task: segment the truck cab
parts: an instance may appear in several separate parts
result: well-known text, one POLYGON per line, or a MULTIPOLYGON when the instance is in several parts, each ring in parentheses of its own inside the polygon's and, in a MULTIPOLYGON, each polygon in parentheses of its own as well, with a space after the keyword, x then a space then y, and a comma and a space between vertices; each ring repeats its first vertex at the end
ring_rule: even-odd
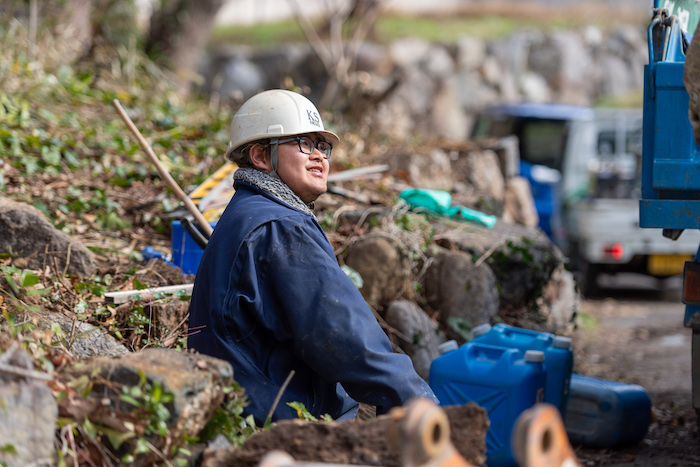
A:
POLYGON ((530 183, 540 221, 539 226, 569 258, 584 294, 596 294, 600 275, 630 272, 664 278, 682 273, 684 264, 696 251, 700 235, 693 233, 677 243, 664 238, 659 230, 640 229, 638 202, 641 195, 641 167, 643 114, 642 109, 604 109, 556 104, 508 104, 491 107, 478 117, 472 134, 472 138, 518 136, 520 159, 519 171, 530 183))
POLYGON ((539 216, 539 228, 560 246, 564 242, 566 234, 563 230, 561 206, 569 195, 576 192, 577 188, 587 184, 587 158, 592 153, 593 129, 591 125, 594 115, 590 108, 555 104, 503 104, 487 108, 477 119, 471 136, 475 139, 491 137, 499 138, 511 135, 517 136, 520 156, 519 174, 530 182, 536 209, 539 216))

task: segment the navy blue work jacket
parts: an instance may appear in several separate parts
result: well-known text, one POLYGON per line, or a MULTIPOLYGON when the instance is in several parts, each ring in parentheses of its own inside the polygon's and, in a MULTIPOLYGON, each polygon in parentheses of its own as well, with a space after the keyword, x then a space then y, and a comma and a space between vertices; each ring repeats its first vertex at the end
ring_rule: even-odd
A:
POLYGON ((429 386, 415 372, 409 357, 393 352, 389 340, 359 292, 339 266, 329 241, 315 217, 292 207, 266 192, 242 180, 235 180, 236 192, 216 226, 202 258, 196 277, 190 308, 188 346, 200 352, 229 361, 234 368, 234 378, 246 391, 250 404, 246 409, 259 424, 263 423, 283 383, 293 369, 295 374, 274 412, 272 420, 296 418, 298 413, 286 404, 300 401, 314 417, 326 414, 341 420, 355 417, 360 401, 377 407, 378 415, 387 412, 391 407, 404 404, 413 397, 427 397, 437 402, 429 386))

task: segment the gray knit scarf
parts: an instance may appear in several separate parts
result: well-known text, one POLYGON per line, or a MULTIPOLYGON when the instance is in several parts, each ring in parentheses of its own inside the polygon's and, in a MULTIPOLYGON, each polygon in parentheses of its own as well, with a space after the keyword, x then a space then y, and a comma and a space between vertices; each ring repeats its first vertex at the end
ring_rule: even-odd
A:
POLYGON ((313 212, 289 187, 280 180, 271 176, 268 174, 259 170, 251 168, 238 168, 233 176, 233 180, 242 180, 255 186, 269 193, 282 201, 303 212, 313 216, 313 212))

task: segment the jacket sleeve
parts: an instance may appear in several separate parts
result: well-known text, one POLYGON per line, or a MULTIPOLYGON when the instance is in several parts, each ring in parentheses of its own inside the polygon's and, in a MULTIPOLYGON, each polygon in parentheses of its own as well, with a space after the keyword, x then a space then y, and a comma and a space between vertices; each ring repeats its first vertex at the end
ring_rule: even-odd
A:
POLYGON ((424 380, 416 373, 408 356, 393 352, 390 342, 360 293, 339 266, 326 237, 313 221, 272 226, 273 243, 266 256, 266 286, 270 290, 264 295, 275 301, 274 308, 281 311, 282 326, 276 326, 279 339, 290 341, 296 355, 328 382, 340 382, 351 397, 358 401, 376 406, 380 414, 415 397, 427 397, 437 403, 435 396, 424 380))

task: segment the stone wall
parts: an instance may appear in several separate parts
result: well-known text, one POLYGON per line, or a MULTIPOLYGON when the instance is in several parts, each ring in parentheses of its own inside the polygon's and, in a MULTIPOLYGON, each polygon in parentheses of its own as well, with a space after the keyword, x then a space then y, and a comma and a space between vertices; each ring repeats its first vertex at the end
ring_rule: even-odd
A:
MULTIPOLYGON (((643 27, 623 26, 609 33, 592 26, 585 29, 544 32, 536 30, 522 30, 502 39, 488 41, 466 34, 453 43, 437 44, 414 38, 398 40, 388 45, 365 43, 359 49, 354 77, 356 86, 351 92, 357 112, 363 113, 360 121, 377 132, 399 138, 420 135, 438 136, 450 140, 463 140, 468 137, 476 114, 486 106, 499 102, 554 102, 579 105, 591 105, 603 98, 618 98, 632 95, 641 96, 643 87, 643 68, 647 60, 646 32, 643 27)), ((288 77, 318 104, 327 81, 323 66, 307 44, 289 44, 279 49, 259 51, 241 47, 232 47, 212 52, 201 66, 204 83, 201 89, 204 93, 241 102, 260 90, 285 86, 288 77)), ((353 102, 335 100, 335 105, 343 110, 353 111, 353 102)))

